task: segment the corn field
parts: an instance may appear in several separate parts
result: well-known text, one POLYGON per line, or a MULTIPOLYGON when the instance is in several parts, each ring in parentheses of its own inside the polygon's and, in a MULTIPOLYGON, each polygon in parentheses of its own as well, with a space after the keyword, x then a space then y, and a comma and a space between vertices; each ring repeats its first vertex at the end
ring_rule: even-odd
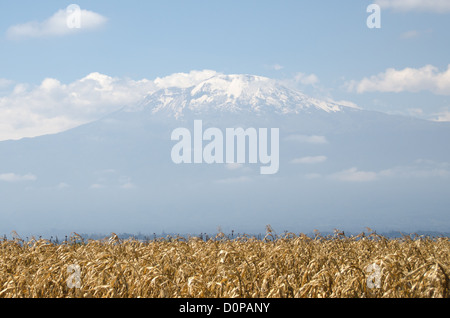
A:
POLYGON ((43 239, 26 241, 18 238, 0 241, 0 298, 229 298, 414 298, 449 297, 450 251, 449 239, 445 237, 436 238, 404 236, 398 239, 388 239, 373 232, 348 237, 337 230, 334 235, 322 236, 317 232, 315 236, 297 235, 289 233, 279 237, 269 228, 263 240, 244 235, 232 239, 221 233, 207 240, 197 238, 169 237, 144 242, 132 239, 122 240, 113 233, 111 237, 103 240, 85 240, 76 234, 59 244, 43 239))

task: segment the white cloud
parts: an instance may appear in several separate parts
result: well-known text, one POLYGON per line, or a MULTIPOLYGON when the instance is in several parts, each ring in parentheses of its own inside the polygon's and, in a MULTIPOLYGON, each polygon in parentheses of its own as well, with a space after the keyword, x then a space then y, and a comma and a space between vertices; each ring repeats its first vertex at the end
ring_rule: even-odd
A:
POLYGON ((409 165, 398 166, 376 172, 372 171, 360 171, 355 167, 329 175, 328 177, 336 180, 350 182, 368 182, 382 179, 393 178, 450 178, 450 163, 446 162, 437 162, 430 160, 420 159, 409 165))
POLYGON ((57 189, 65 189, 70 187, 70 185, 64 182, 62 182, 57 185, 57 189))
POLYGON ((272 67, 273 69, 278 71, 279 70, 283 69, 284 67, 284 66, 277 64, 276 64, 272 65, 272 67))
POLYGON ((397 70, 392 68, 388 69, 384 72, 369 78, 365 78, 358 82, 352 81, 347 83, 349 90, 355 90, 359 93, 379 91, 377 92, 417 92, 425 90, 441 95, 450 95, 450 64, 446 71, 440 72, 435 66, 427 65, 419 69, 411 68, 406 68, 402 70, 397 70))
POLYGON ((406 39, 411 39, 416 38, 421 36, 432 32, 432 30, 430 29, 422 31, 416 30, 412 30, 405 32, 400 35, 401 38, 406 39))
POLYGON ((325 136, 310 135, 290 135, 285 138, 285 140, 290 141, 294 141, 303 143, 320 144, 324 144, 328 143, 328 142, 325 136))
POLYGON ((450 12, 450 1, 446 0, 376 0, 375 3, 379 5, 383 9, 392 9, 396 11, 423 11, 434 12, 439 13, 450 12))
POLYGON ((437 162, 430 160, 418 159, 413 164, 405 166, 399 166, 381 171, 377 174, 381 177, 390 177, 413 178, 431 178, 433 177, 446 178, 450 177, 450 164, 446 162, 437 162))
POLYGON ((280 71, 278 70, 284 69, 284 66, 281 65, 277 63, 273 64, 268 64, 264 65, 265 68, 271 70, 280 71))
POLYGON ((12 81, 7 79, 0 78, 0 89, 9 87, 11 85, 15 82, 12 81))
POLYGON ((227 184, 243 183, 251 181, 251 179, 250 177, 242 176, 241 177, 231 178, 221 179, 216 181, 216 183, 227 184))
POLYGON ((136 188, 136 185, 130 182, 127 182, 123 184, 120 187, 120 188, 125 189, 132 189, 136 188))
POLYGON ((130 177, 125 176, 121 176, 119 179, 120 187, 122 189, 133 189, 138 187, 132 182, 132 181, 130 177))
POLYGON ((94 171, 97 176, 95 183, 91 184, 89 188, 95 190, 109 188, 118 188, 128 190, 138 188, 138 186, 131 181, 133 180, 129 177, 124 175, 120 176, 118 171, 114 169, 106 169, 102 170, 94 171))
POLYGON ((434 117, 433 121, 444 122, 450 122, 450 111, 448 110, 447 110, 434 114, 435 118, 434 117))
POLYGON ((71 14, 65 10, 59 10, 49 18, 41 22, 35 21, 31 21, 26 23, 14 25, 8 28, 6 32, 7 37, 11 39, 31 38, 35 38, 53 36, 62 36, 75 33, 80 31, 97 29, 106 23, 107 18, 97 13, 86 10, 80 10, 80 28, 73 28, 69 27, 67 21, 71 14))
POLYGON ((297 158, 292 160, 291 163, 296 164, 313 164, 322 163, 326 161, 328 157, 324 156, 307 156, 305 157, 297 158))
POLYGON ((305 85, 314 85, 318 83, 319 81, 318 77, 314 74, 305 74, 300 72, 295 75, 294 80, 297 84, 298 83, 305 85))
POLYGON ((270 68, 277 71, 282 69, 285 67, 279 64, 274 64, 273 66, 272 64, 270 68))
POLYGON ((92 73, 69 84, 64 84, 55 79, 50 78, 44 79, 40 85, 34 86, 19 83, 14 86, 11 92, 0 98, 0 140, 16 139, 60 132, 97 119, 104 115, 117 110, 126 105, 138 102, 147 94, 155 90, 155 84, 151 81, 145 79, 136 81, 135 80, 114 78, 98 73, 92 73))
POLYGON ((29 181, 33 181, 37 180, 37 177, 36 176, 32 174, 20 175, 13 173, 3 173, 5 174, 0 174, 0 181, 9 182, 18 182, 29 181))
POLYGON ((373 181, 377 179, 377 174, 376 172, 366 171, 359 171, 357 168, 353 167, 353 168, 332 174, 330 178, 336 179, 340 181, 357 182, 364 182, 373 181))
POLYGON ((202 71, 192 71, 189 73, 177 73, 161 78, 156 78, 154 82, 158 88, 162 89, 170 87, 188 88, 197 85, 202 82, 210 78, 219 74, 215 71, 211 70, 204 70, 202 71))

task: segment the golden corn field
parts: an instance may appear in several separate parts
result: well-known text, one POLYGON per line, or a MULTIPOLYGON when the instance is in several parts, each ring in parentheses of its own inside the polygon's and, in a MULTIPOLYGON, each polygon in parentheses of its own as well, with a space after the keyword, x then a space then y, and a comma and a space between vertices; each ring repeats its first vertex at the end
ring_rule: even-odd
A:
POLYGON ((104 298, 138 298, 298 298, 371 298, 375 297, 408 298, 449 297, 450 251, 449 238, 405 237, 398 239, 388 239, 375 233, 347 237, 341 233, 324 237, 319 234, 313 237, 288 233, 278 238, 269 230, 265 238, 261 240, 246 235, 231 239, 221 233, 211 239, 173 237, 143 242, 136 240, 121 240, 113 233, 110 239, 82 241, 78 235, 71 236, 70 240, 57 244, 42 239, 25 241, 18 238, 0 241, 0 298, 18 297, 33 298, 81 298, 85 297, 104 298))

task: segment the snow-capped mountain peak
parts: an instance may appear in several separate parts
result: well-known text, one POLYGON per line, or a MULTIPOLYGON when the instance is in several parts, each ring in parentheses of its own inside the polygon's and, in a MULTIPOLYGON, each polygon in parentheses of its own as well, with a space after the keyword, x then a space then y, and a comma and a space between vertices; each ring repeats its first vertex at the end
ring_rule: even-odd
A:
POLYGON ((265 77, 252 75, 236 74, 227 75, 211 71, 193 72, 187 74, 183 73, 175 74, 163 79, 157 79, 155 83, 159 89, 151 93, 140 103, 134 107, 126 110, 131 111, 150 110, 154 114, 165 114, 171 117, 180 118, 188 113, 223 112, 264 114, 265 113, 288 114, 297 114, 303 112, 309 112, 313 110, 320 110, 329 113, 342 111, 347 106, 310 97, 296 90, 290 88, 275 80, 265 77))

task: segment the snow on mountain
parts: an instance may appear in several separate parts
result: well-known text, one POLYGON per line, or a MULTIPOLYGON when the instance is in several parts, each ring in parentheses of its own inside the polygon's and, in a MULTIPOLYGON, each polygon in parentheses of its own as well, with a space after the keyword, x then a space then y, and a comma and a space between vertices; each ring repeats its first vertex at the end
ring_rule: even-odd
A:
POLYGON ((279 114, 296 114, 307 111, 320 110, 330 113, 338 112, 349 106, 321 100, 310 97, 300 92, 287 87, 275 80, 260 76, 236 74, 227 75, 210 71, 203 71, 186 74, 180 73, 165 78, 155 80, 155 83, 160 89, 147 95, 143 101, 135 106, 129 107, 125 111, 139 111, 150 108, 153 114, 162 113, 170 117, 180 118, 189 113, 197 114, 207 112, 214 112, 221 111, 235 113, 243 113, 248 112, 258 114, 274 113, 279 114))

